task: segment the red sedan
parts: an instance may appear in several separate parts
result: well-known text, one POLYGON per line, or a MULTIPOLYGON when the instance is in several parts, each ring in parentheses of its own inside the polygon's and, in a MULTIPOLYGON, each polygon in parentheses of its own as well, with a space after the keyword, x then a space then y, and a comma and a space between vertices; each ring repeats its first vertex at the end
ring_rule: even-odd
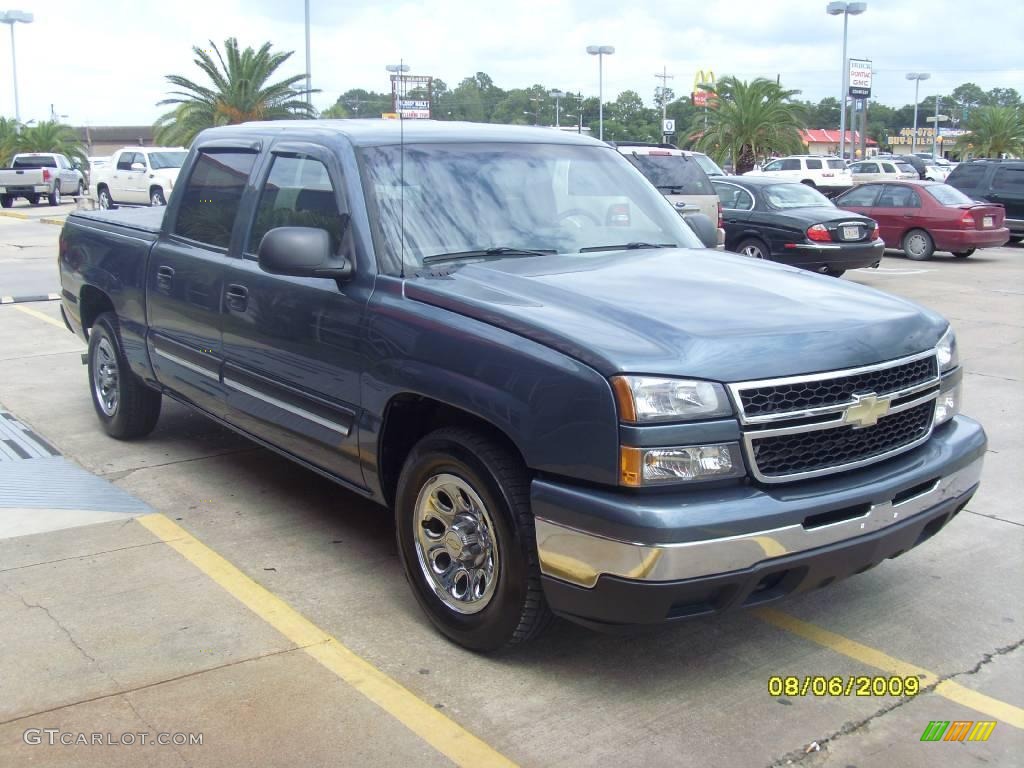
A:
POLYGON ((863 214, 878 222, 881 237, 889 247, 899 248, 912 260, 927 260, 937 250, 948 251, 958 258, 966 258, 979 248, 1001 246, 1009 240, 1010 232, 1004 224, 1005 210, 1002 205, 976 202, 957 189, 942 182, 916 181, 865 183, 855 187, 834 200, 835 206, 863 214))

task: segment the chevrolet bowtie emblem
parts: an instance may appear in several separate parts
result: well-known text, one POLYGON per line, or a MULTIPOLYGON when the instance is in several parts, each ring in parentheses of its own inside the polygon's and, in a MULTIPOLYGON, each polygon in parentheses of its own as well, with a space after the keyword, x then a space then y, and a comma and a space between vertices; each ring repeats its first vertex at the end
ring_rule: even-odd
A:
POLYGON ((850 424, 856 429, 877 425, 878 419, 888 414, 892 402, 890 398, 884 397, 879 397, 873 393, 862 395, 853 395, 854 404, 850 406, 845 410, 843 419, 844 423, 850 424))

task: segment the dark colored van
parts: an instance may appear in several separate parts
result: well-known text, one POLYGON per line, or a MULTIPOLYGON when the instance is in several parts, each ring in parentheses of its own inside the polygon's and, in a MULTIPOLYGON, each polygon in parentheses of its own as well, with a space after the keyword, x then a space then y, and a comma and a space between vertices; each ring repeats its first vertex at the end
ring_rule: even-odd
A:
POLYGON ((982 201, 1002 204, 1005 209, 1005 224, 1011 232, 1010 242, 1018 243, 1024 240, 1024 160, 979 159, 959 164, 945 181, 972 198, 982 201))

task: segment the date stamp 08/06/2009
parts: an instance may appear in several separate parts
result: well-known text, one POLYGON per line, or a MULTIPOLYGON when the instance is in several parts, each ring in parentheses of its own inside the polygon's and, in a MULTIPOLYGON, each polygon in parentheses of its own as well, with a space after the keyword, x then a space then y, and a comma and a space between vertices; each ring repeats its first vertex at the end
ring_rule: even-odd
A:
POLYGON ((921 689, 921 680, 916 676, 869 676, 859 675, 833 676, 816 675, 812 676, 773 676, 768 679, 768 694, 773 697, 830 696, 834 697, 845 696, 878 697, 886 696, 899 697, 917 695, 921 689))

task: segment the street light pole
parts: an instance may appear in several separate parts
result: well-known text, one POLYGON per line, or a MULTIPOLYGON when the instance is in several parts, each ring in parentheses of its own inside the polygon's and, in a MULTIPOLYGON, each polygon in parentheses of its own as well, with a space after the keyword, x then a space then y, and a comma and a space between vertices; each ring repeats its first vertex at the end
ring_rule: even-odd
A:
POLYGON ((311 72, 310 19, 310 4, 309 0, 305 0, 305 48, 306 70, 306 99, 307 105, 311 105, 311 72))
POLYGON ((667 101, 666 97, 667 83, 667 79, 673 79, 674 75, 667 74, 667 67, 663 65, 663 73, 655 73, 655 77, 662 80, 662 84, 660 93, 660 97, 662 104, 662 121, 663 129, 662 133, 664 142, 668 143, 668 135, 664 131, 664 125, 667 118, 667 101))
POLYGON ((603 56, 614 54, 615 50, 613 46, 602 45, 600 46, 593 45, 586 48, 588 54, 598 56, 599 64, 599 139, 603 140, 603 56))
POLYGON ((33 22, 34 18, 34 14, 16 10, 0 12, 0 23, 7 23, 10 27, 13 82, 13 90, 15 105, 15 120, 16 126, 20 126, 20 108, 18 94, 17 74, 16 69, 15 34, 14 29, 15 24, 19 22, 28 24, 33 22))
POLYGON ((915 96, 912 141, 912 146, 911 155, 916 151, 916 144, 918 124, 919 88, 920 81, 928 79, 931 75, 927 73, 910 72, 906 74, 906 79, 915 81, 915 96))
POLYGON ((556 104, 556 128, 560 128, 560 99, 568 95, 564 92, 559 90, 553 90, 549 92, 549 96, 555 98, 556 104))
POLYGON ((867 2, 847 2, 839 0, 828 4, 826 10, 828 14, 834 16, 842 14, 844 18, 841 73, 840 118, 840 158, 845 159, 846 121, 846 100, 847 102, 849 68, 847 57, 848 16, 853 15, 858 15, 865 12, 867 7, 867 2))

